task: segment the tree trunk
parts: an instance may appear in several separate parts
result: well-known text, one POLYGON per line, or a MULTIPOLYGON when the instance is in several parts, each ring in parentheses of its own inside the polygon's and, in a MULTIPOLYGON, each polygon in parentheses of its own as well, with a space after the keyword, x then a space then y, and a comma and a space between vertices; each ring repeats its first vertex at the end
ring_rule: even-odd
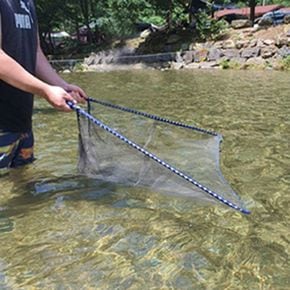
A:
POLYGON ((173 6, 173 0, 168 0, 168 9, 167 18, 167 22, 168 30, 171 30, 172 26, 172 22, 173 6))
POLYGON ((255 12, 256 0, 249 0, 250 14, 250 20, 252 23, 252 27, 254 24, 255 16, 255 12))
POLYGON ((192 14, 193 8, 193 1, 190 1, 189 8, 188 6, 188 11, 189 15, 188 16, 189 24, 191 24, 193 20, 193 12, 192 14))
POLYGON ((81 9, 84 19, 85 25, 87 29, 87 41, 88 43, 92 43, 92 33, 89 23, 90 25, 90 15, 89 11, 90 9, 89 4, 87 0, 80 0, 80 5, 81 9))

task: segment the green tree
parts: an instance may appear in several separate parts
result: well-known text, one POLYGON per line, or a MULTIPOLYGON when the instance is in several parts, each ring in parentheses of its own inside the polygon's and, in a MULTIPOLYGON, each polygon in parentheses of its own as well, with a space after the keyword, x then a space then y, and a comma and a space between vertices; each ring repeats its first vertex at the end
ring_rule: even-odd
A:
POLYGON ((45 0, 38 0, 37 5, 39 24, 39 30, 40 40, 42 45, 46 51, 53 52, 54 46, 51 38, 51 34, 53 30, 62 28, 63 21, 64 17, 62 11, 65 10, 65 5, 64 1, 60 0, 49 1, 45 0))

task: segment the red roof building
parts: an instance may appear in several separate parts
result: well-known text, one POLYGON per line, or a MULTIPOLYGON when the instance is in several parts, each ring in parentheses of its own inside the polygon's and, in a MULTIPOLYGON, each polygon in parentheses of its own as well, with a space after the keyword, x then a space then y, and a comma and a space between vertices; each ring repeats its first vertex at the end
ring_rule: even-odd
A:
MULTIPOLYGON (((250 15, 250 8, 248 7, 243 7, 245 8, 235 9, 228 9, 220 10, 214 13, 215 18, 220 19, 225 17, 228 15, 238 15, 246 17, 249 17, 250 15)), ((260 17, 264 14, 268 12, 272 12, 273 11, 278 10, 284 7, 283 5, 266 5, 264 6, 256 6, 255 9, 255 19, 256 17, 260 17)))

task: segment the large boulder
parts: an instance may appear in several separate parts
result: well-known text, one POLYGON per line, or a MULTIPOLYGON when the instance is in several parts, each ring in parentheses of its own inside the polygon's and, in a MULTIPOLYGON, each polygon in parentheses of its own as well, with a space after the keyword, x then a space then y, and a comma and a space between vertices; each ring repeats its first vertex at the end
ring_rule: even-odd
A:
POLYGON ((290 48, 285 45, 284 46, 280 48, 277 52, 277 54, 283 58, 284 58, 290 55, 290 48))
POLYGON ((183 63, 183 57, 182 57, 180 52, 177 52, 175 58, 175 62, 178 63, 183 63))
POLYGON ((236 45, 234 41, 235 40, 229 39, 223 42, 223 46, 221 46, 225 49, 231 49, 235 48, 236 45))
POLYGON ((272 46, 268 46, 264 47, 261 48, 261 57, 264 59, 269 58, 273 56, 274 56, 277 51, 277 47, 273 45, 272 46))
POLYGON ((278 36, 276 40, 275 45, 280 48, 284 46, 284 45, 289 46, 290 42, 290 37, 289 37, 282 35, 283 36, 278 36))
POLYGON ((271 46, 275 45, 275 41, 272 39, 265 39, 264 41, 263 39, 263 44, 265 44, 267 46, 271 46))
POLYGON ((239 49, 247 47, 249 44, 249 40, 241 39, 239 40, 237 40, 235 45, 237 49, 239 49))
POLYGON ((216 61, 222 57, 223 55, 223 54, 222 50, 214 47, 212 48, 211 49, 210 47, 209 52, 207 57, 208 61, 216 61))
POLYGON ((202 62, 207 60, 208 54, 208 49, 204 48, 199 48, 201 49, 197 49, 194 53, 194 61, 197 62, 202 62))
POLYGON ((261 67, 264 66, 265 62, 265 60, 261 57, 254 57, 252 58, 251 58, 246 61, 246 65, 251 66, 257 67, 261 67))
POLYGON ((185 64, 188 64, 193 62, 194 60, 194 52, 192 51, 187 51, 183 54, 182 58, 185 64))
POLYGON ((238 29, 251 27, 252 26, 252 22, 250 20, 246 19, 240 19, 238 20, 233 20, 231 23, 231 27, 234 29, 238 29))
POLYGON ((175 70, 179 70, 183 68, 184 66, 184 64, 182 63, 176 62, 172 62, 170 66, 171 69, 175 70))
POLYGON ((142 31, 140 35, 141 38, 144 39, 145 39, 151 35, 152 31, 149 29, 145 29, 147 30, 142 31))
POLYGON ((260 48, 258 47, 250 47, 243 49, 241 52, 241 57, 249 59, 248 58, 258 57, 260 53, 260 48))
POLYGON ((89 66, 91 65, 98 64, 99 62, 99 60, 97 60, 97 55, 95 53, 91 53, 90 56, 84 59, 84 63, 89 66))
POLYGON ((229 59, 238 58, 240 55, 240 53, 238 49, 225 49, 224 51, 223 49, 223 54, 225 58, 229 60, 229 59))

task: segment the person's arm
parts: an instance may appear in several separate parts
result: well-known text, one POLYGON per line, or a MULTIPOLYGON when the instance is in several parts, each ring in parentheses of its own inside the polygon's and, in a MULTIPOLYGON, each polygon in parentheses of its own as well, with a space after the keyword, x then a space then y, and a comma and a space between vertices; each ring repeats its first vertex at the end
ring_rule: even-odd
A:
POLYGON ((44 81, 49 84, 61 87, 68 92, 71 92, 76 100, 79 102, 84 102, 87 97, 84 91, 79 87, 75 85, 69 84, 59 76, 56 72, 52 67, 45 56, 40 46, 40 41, 38 40, 37 54, 36 67, 36 76, 40 79, 44 81))
POLYGON ((62 88, 57 86, 53 86, 46 83, 35 77, 27 71, 19 64, 12 58, 8 55, 0 48, 0 79, 9 84, 17 88, 30 93, 38 95, 44 98, 51 104, 58 109, 65 111, 70 111, 69 107, 66 103, 66 101, 71 101, 76 102, 73 97, 62 88))
MULTIPOLYGON (((1 13, 0 16, 0 79, 13 86, 24 91, 44 97, 48 102, 58 109, 65 111, 71 111, 66 101, 76 102, 72 96, 66 91, 62 88, 57 86, 53 86, 46 83, 35 77, 23 68, 23 67, 7 54, 3 51, 2 46, 2 42, 1 13)), ((74 90, 70 89, 72 91, 74 90)))

